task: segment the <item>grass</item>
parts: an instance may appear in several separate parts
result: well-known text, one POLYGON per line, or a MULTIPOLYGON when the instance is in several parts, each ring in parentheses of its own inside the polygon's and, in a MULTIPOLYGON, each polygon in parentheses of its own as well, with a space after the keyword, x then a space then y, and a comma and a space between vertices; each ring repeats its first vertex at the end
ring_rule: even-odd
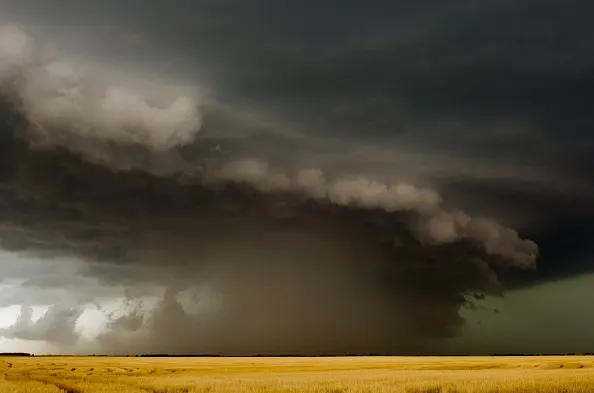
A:
POLYGON ((363 357, 329 358, 133 358, 83 357, 14 357, 0 358, 0 393, 92 393, 115 392, 131 393, 252 392, 276 393, 281 392, 353 393, 374 392, 421 393, 519 393, 537 392, 552 393, 594 393, 594 357, 580 356, 557 357, 363 357))

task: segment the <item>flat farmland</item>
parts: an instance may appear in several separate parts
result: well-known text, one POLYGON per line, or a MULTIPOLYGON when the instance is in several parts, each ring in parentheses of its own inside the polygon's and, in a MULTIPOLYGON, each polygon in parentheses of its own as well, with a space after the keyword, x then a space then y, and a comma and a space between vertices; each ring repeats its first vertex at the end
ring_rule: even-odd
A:
POLYGON ((107 392, 141 393, 240 392, 316 392, 341 393, 345 392, 476 393, 544 392, 550 393, 594 392, 594 356, 540 357, 367 357, 265 358, 205 358, 79 357, 0 357, 0 393, 84 393, 107 392))

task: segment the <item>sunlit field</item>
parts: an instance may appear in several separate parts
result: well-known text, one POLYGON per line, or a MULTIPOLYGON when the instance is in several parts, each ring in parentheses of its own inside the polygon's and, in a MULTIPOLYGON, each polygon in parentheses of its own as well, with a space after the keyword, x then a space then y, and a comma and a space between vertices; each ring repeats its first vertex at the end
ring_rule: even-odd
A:
POLYGON ((136 392, 171 393, 180 392, 369 392, 453 393, 480 392, 549 392, 553 393, 594 392, 594 357, 565 356, 561 357, 370 357, 324 358, 138 358, 78 357, 0 357, 0 393, 25 392, 47 393, 136 392))

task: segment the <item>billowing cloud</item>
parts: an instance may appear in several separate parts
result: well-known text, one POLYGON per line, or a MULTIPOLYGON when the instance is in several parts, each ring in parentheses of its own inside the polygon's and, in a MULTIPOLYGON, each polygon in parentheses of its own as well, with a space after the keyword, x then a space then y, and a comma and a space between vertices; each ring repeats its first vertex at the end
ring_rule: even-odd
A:
POLYGON ((38 319, 33 322, 33 311, 31 307, 23 306, 20 314, 15 324, 9 327, 0 329, 0 336, 9 339, 18 339, 32 341, 41 341, 55 344, 70 345, 74 344, 78 339, 78 334, 76 331, 76 323, 83 310, 72 308, 63 308, 59 306, 52 306, 38 319))
POLYGON ((141 86, 142 93, 132 91, 117 85, 112 85, 99 74, 100 70, 89 67, 80 70, 75 63, 47 58, 42 47, 38 47, 31 37, 15 26, 4 26, 0 32, 0 84, 4 90, 13 90, 16 108, 24 113, 34 138, 45 144, 59 144, 61 139, 73 139, 82 138, 89 143, 113 143, 120 145, 141 145, 148 146, 157 151, 164 150, 190 143, 200 129, 202 119, 196 99, 182 94, 169 99, 163 87, 155 83, 141 86))
MULTIPOLYGON (((136 301, 142 285, 161 285, 166 291, 157 305, 112 317, 98 341, 108 350, 264 354, 284 353, 405 352, 424 347, 427 337, 451 337, 463 323, 458 311, 472 300, 472 294, 500 294, 503 290, 494 268, 535 269, 538 245, 496 220, 472 215, 455 206, 428 185, 415 185, 413 181, 389 183, 371 176, 333 171, 290 157, 291 153, 306 150, 310 140, 269 130, 241 138, 228 129, 237 119, 216 100, 200 101, 191 89, 136 78, 116 69, 98 73, 99 65, 44 57, 43 46, 17 27, 9 26, 1 29, 2 109, 0 195, 0 244, 4 249, 45 258, 65 257, 84 261, 80 273, 126 289, 130 302, 136 301), (265 141, 280 154, 257 155, 265 150, 255 143, 265 141)), ((33 323, 25 308, 17 324, 3 331, 3 336, 68 343, 77 340, 72 325, 82 313, 79 308, 52 307, 43 318, 33 323)), ((22 284, 27 288, 65 285, 61 278, 48 276, 22 284)))

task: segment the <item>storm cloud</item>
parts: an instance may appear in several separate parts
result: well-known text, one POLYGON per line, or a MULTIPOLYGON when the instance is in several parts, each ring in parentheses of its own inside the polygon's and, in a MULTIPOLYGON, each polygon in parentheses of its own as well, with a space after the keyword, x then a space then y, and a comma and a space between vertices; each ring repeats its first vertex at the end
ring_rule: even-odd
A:
MULTIPOLYGON (((337 351, 396 350, 401 337, 450 336, 462 322, 457 313, 472 292, 499 293, 501 289, 491 265, 520 268, 534 268, 538 251, 536 243, 521 238, 516 231, 487 218, 473 217, 444 203, 438 192, 406 183, 389 184, 359 176, 340 178, 328 177, 320 168, 276 167, 256 157, 216 157, 220 144, 199 137, 203 113, 197 102, 180 95, 161 108, 149 105, 150 83, 141 94, 124 85, 128 80, 101 80, 94 74, 77 73, 71 64, 43 60, 34 41, 17 27, 5 27, 2 50, 5 93, 5 136, 2 148, 2 247, 48 257, 74 257, 94 262, 135 266, 128 277, 88 271, 106 280, 134 284, 136 271, 150 265, 161 273, 150 278, 165 284, 168 292, 152 317, 150 334, 160 336, 164 350, 202 350, 250 353, 337 351), (222 296, 221 311, 213 317, 198 318, 185 310, 174 295, 203 281, 214 287, 222 296)), ((127 315, 110 324, 110 328, 131 326, 134 315, 127 315)))
POLYGON ((32 309, 28 307, 23 307, 16 323, 12 326, 8 328, 0 329, 0 336, 11 339, 19 339, 33 341, 43 341, 56 344, 72 344, 77 341, 78 336, 75 330, 76 323, 83 311, 79 309, 63 309, 58 306, 52 306, 47 310, 43 316, 35 321, 32 320, 32 309))
MULTIPOLYGON (((559 95, 578 82, 590 58, 576 46, 571 50, 548 50, 537 17, 531 26, 530 56, 505 34, 492 36, 492 12, 512 21, 508 34, 513 37, 523 20, 511 5, 483 2, 473 10, 456 1, 422 15, 409 6, 398 10, 420 20, 391 32, 366 31, 364 20, 350 36, 348 12, 317 7, 316 16, 328 21, 311 33, 286 20, 291 1, 278 8, 256 1, 249 7, 200 1, 200 13, 175 16, 181 29, 168 29, 168 16, 156 19, 145 10, 130 11, 127 21, 116 20, 109 1, 101 13, 89 7, 72 8, 88 26, 67 26, 62 14, 46 15, 50 31, 95 32, 91 51, 73 37, 61 38, 74 53, 39 38, 40 30, 10 24, 0 28, 1 133, 0 138, 0 244, 3 249, 37 258, 79 260, 77 274, 123 291, 131 308, 109 316, 109 322, 97 341, 106 351, 248 354, 406 353, 426 350, 431 339, 456 336, 464 322, 459 310, 506 291, 502 276, 519 285, 536 270, 540 247, 526 235, 547 239, 555 217, 583 214, 593 187, 578 170, 580 153, 565 161, 567 151, 575 151, 570 142, 559 142, 551 129, 564 110, 543 98, 542 86, 553 86, 559 95), (449 18, 466 20, 463 38, 450 28, 449 18), (255 28, 263 19, 272 23, 267 31, 282 30, 282 39, 255 28), (565 207, 547 217, 553 205, 565 207), (151 307, 139 299, 152 296, 151 307), (180 53, 190 60, 180 66, 180 53), (482 45, 467 38, 474 34, 482 45)), ((38 326, 23 311, 20 322, 2 334, 20 338, 34 337, 33 330, 52 325, 54 311, 38 326)), ((66 286, 56 276, 48 275, 22 283, 24 289, 66 286)), ((587 111, 575 103, 569 125, 577 129, 589 119, 587 111)), ((26 18, 41 18, 25 5, 7 3, 6 8, 26 18)), ((367 15, 382 25, 391 22, 375 15, 367 15)), ((573 15, 559 12, 560 23, 573 15)), ((80 293, 79 303, 91 301, 80 293)))

